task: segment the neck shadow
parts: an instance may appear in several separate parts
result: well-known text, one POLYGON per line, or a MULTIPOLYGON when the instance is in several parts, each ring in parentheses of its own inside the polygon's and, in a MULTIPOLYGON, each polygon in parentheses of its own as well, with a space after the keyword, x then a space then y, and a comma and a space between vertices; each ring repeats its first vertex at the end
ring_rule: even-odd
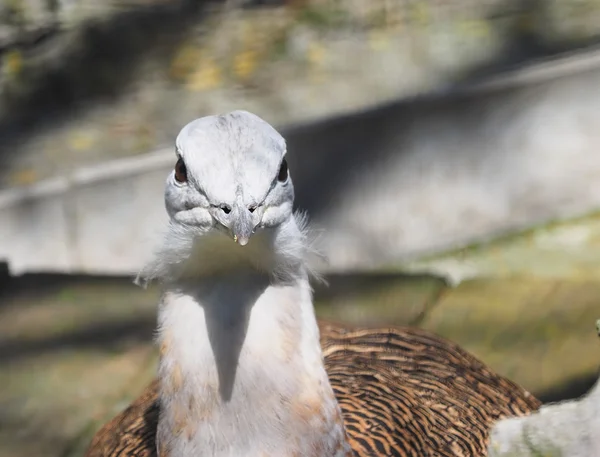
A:
POLYGON ((252 309, 257 300, 261 295, 271 284, 270 278, 265 275, 254 274, 250 275, 229 276, 225 279, 211 278, 202 285, 200 291, 201 299, 199 300, 204 311, 208 336, 216 363, 219 381, 219 392, 223 402, 229 402, 232 397, 240 354, 246 338, 252 309))

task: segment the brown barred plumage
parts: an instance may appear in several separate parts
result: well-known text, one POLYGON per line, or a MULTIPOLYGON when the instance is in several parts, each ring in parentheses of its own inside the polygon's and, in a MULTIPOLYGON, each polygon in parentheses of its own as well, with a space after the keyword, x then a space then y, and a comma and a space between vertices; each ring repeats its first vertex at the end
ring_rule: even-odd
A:
MULTIPOLYGON (((320 322, 320 328, 326 368, 337 398, 341 406, 350 442, 357 456, 387 456, 442 457, 485 456, 489 429, 492 422, 501 417, 522 415, 540 407, 540 401, 516 384, 495 373, 474 357, 456 345, 424 330, 411 328, 351 329, 333 324, 320 322)), ((156 457, 154 441, 158 416, 157 393, 157 381, 154 381, 135 402, 101 429, 95 436, 85 457, 156 457)))

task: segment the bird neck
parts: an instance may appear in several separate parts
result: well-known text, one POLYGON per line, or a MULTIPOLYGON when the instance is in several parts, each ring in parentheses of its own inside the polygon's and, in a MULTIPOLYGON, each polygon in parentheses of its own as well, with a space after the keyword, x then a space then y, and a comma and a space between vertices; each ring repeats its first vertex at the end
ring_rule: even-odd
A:
POLYGON ((159 309, 159 325, 158 342, 160 349, 159 373, 161 410, 157 439, 160 457, 208 455, 215 456, 351 456, 338 406, 325 370, 309 283, 305 269, 299 264, 297 270, 283 279, 250 267, 230 273, 182 279, 167 285, 159 309))

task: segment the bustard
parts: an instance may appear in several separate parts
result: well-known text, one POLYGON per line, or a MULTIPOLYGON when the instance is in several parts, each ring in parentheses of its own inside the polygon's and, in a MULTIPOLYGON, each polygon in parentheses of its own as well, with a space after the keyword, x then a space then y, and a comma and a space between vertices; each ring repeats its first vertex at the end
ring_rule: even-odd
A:
POLYGON ((210 457, 457 456, 485 456, 489 426, 500 417, 521 415, 539 408, 540 402, 522 388, 491 370, 460 347, 419 329, 352 329, 316 321, 313 308, 307 261, 312 249, 304 219, 293 212, 293 186, 285 158, 286 142, 274 128, 256 115, 240 110, 223 115, 203 117, 184 126, 176 140, 177 162, 166 183, 165 200, 170 221, 165 239, 140 274, 141 281, 159 280, 165 288, 159 305, 157 343, 160 349, 158 377, 133 404, 96 433, 86 457, 147 456, 172 457, 210 457))

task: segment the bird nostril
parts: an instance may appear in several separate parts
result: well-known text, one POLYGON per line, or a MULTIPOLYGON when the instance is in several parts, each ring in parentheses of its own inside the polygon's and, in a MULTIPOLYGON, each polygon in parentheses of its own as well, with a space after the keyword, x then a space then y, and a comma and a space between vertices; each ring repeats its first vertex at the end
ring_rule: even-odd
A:
POLYGON ((224 204, 220 206, 220 208, 225 214, 229 214, 231 211, 231 207, 228 205, 224 204))
POLYGON ((251 212, 249 213, 253 213, 256 209, 257 207, 256 205, 252 205, 248 207, 248 210, 251 212))

